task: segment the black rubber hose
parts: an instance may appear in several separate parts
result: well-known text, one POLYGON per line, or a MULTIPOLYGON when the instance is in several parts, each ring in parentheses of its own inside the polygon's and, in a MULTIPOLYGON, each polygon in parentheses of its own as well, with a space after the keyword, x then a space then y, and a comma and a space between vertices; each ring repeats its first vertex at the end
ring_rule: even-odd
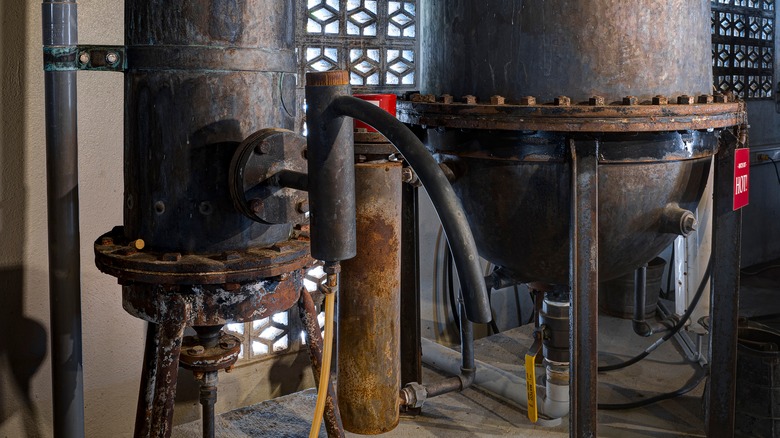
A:
POLYGON ((445 260, 445 274, 446 280, 443 286, 447 288, 447 294, 450 307, 451 315, 459 331, 461 330, 460 319, 458 309, 458 304, 454 285, 453 264, 451 251, 449 245, 445 242, 444 254, 445 260))
POLYGON ((708 373, 707 367, 702 367, 699 372, 692 377, 684 386, 677 390, 672 392, 659 394, 655 396, 633 402, 623 403, 598 403, 598 409, 603 410, 622 410, 633 409, 647 406, 654 403, 684 395, 697 387, 706 377, 708 373))
POLYGON ((366 101, 350 96, 339 96, 333 100, 331 109, 338 115, 347 116, 361 121, 371 126, 382 134, 395 146, 418 176, 429 195, 441 222, 454 256, 456 267, 460 277, 461 287, 465 302, 466 315, 470 321, 478 323, 489 323, 492 318, 490 306, 477 248, 461 203, 438 164, 419 139, 402 123, 389 113, 366 101))
POLYGON ((698 303, 711 276, 712 260, 712 255, 711 255, 706 268, 705 272, 694 297, 682 317, 674 327, 661 338, 660 338, 640 354, 626 361, 617 364, 598 367, 598 372, 607 372, 625 368, 638 362, 646 357, 659 346, 673 337, 686 324, 698 303))

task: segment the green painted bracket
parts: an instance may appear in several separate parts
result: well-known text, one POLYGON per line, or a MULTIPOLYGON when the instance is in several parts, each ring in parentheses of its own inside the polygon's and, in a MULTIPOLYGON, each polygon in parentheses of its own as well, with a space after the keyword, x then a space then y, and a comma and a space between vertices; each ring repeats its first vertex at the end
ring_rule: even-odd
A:
POLYGON ((45 46, 43 50, 44 60, 44 71, 65 71, 80 70, 124 72, 126 69, 126 50, 124 46, 104 46, 81 45, 77 46, 45 46))

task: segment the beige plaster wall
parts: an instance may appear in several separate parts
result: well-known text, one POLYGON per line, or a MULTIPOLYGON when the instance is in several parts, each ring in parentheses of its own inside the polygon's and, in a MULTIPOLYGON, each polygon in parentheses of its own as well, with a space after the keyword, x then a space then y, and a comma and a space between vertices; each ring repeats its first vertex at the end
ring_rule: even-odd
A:
MULTIPOLYGON (((41 2, 33 0, 1 0, 0 5, 0 237, 0 437, 51 437, 51 392, 48 329, 49 318, 43 81, 41 41, 41 2)), ((79 172, 82 280, 84 379, 86 430, 88 437, 131 437, 141 365, 144 323, 126 314, 121 307, 120 289, 114 278, 99 273, 93 264, 92 243, 96 237, 122 222, 122 139, 123 81, 120 73, 80 72, 78 81, 80 153, 79 172)), ((218 411, 244 405, 312 385, 306 357, 291 355, 277 361, 241 368, 223 379, 218 411)), ((79 38, 81 44, 123 44, 123 0, 80 0, 79 5, 79 38)), ((183 372, 176 422, 198 419, 197 396, 191 374, 183 372)))

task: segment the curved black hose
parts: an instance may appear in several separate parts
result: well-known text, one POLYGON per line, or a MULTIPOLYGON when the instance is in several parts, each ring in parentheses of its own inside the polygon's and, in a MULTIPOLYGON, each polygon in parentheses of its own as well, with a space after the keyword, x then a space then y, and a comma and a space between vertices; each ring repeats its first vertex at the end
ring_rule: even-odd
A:
POLYGON ((660 345, 673 337, 686 324, 698 303, 711 276, 712 260, 712 255, 711 253, 705 272, 694 297, 682 317, 673 328, 662 337, 652 344, 640 354, 624 362, 612 365, 598 366, 598 372, 607 372, 625 368, 638 362, 646 357, 660 345))
POLYGON ((706 377, 708 373, 708 367, 702 367, 700 372, 693 376, 684 386, 677 390, 669 393, 664 393, 651 397, 633 402, 623 403, 600 403, 596 406, 601 410, 623 410, 643 407, 657 402, 674 398, 685 394, 696 388, 706 377))
POLYGON ((331 102, 331 108, 336 114, 357 119, 371 126, 381 133, 396 147, 418 176, 428 193, 440 219, 455 259, 455 264, 460 275, 462 292, 464 297, 466 314, 469 320, 478 323, 489 323, 492 318, 490 306, 477 248, 461 203, 438 164, 419 139, 403 124, 387 112, 369 102, 350 96, 338 96, 331 102))
POLYGON ((448 243, 445 242, 445 249, 444 253, 445 261, 445 273, 446 279, 445 286, 447 289, 450 308, 453 320, 455 323, 459 331, 461 329, 459 313, 458 312, 458 304, 456 300, 456 295, 454 285, 453 264, 451 250, 448 243))

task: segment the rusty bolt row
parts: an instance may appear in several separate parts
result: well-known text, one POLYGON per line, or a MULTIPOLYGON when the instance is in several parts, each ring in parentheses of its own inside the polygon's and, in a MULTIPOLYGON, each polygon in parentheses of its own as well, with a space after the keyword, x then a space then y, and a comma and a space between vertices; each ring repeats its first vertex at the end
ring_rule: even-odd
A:
MULTIPOLYGON (((697 96, 685 95, 681 95, 677 97, 677 105, 683 105, 721 103, 728 103, 728 96, 718 93, 712 95, 701 95, 697 96)), ((411 96, 411 102, 435 103, 450 104, 454 102, 453 96, 449 94, 443 94, 437 98, 435 95, 427 95, 415 94, 411 96)), ((587 104, 590 106, 602 106, 607 105, 605 97, 597 95, 589 97, 587 104)), ((558 106, 571 106, 571 97, 561 95, 553 98, 553 105, 558 106)), ((533 96, 525 96, 518 99, 518 104, 524 106, 535 106, 538 100, 533 96)), ((641 104, 638 97, 629 95, 622 98, 622 105, 631 106, 641 104)), ((669 104, 669 98, 662 95, 656 95, 651 98, 652 105, 665 105, 669 104)), ((490 105, 507 105, 507 98, 500 95, 494 95, 490 97, 490 105)), ((477 97, 473 95, 466 95, 461 98, 462 102, 469 105, 476 105, 478 101, 477 97)))

